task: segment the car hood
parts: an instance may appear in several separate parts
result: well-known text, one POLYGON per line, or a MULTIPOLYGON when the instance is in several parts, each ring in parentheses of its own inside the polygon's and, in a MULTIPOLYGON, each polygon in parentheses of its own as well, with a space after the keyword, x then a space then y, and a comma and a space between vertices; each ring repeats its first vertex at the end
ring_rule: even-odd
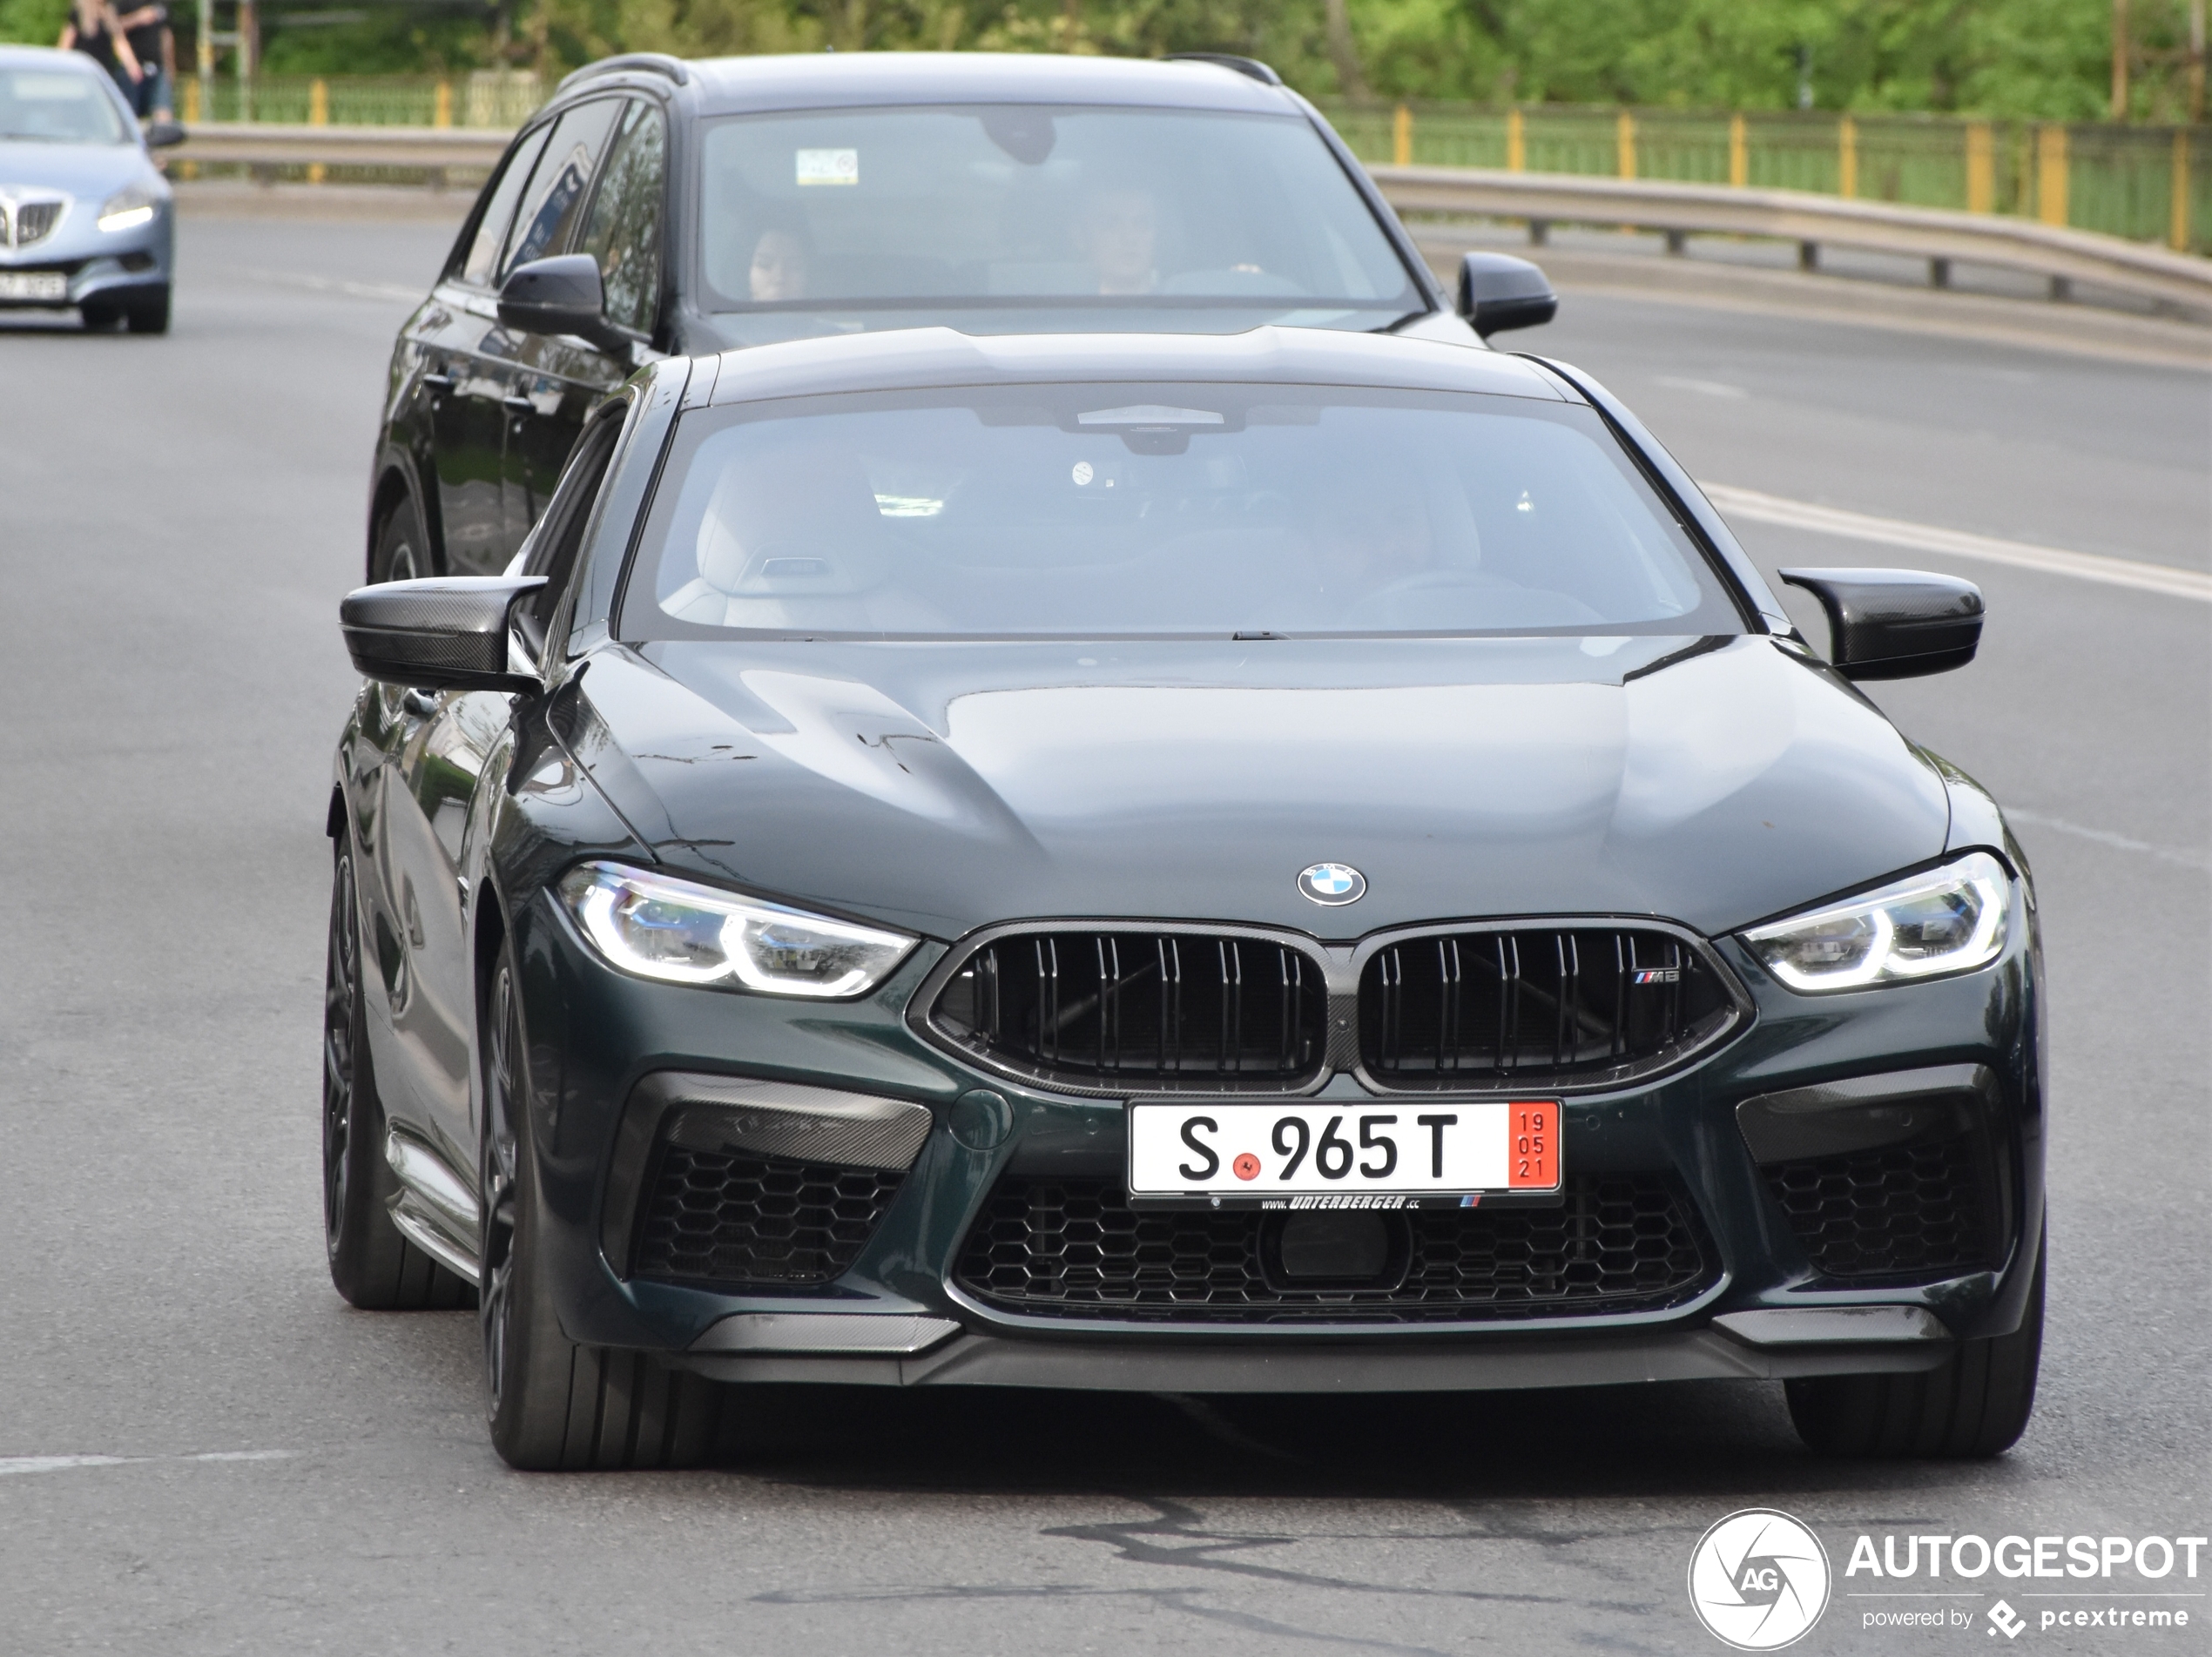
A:
POLYGON ((142 148, 135 144, 87 145, 0 140, 0 190, 27 186, 59 190, 81 199, 94 197, 93 206, 130 181, 145 182, 165 195, 168 188, 142 148))
POLYGON ((712 879, 950 939, 987 923, 1035 916, 1224 919, 1280 925, 1339 940, 1393 925, 1445 918, 1561 913, 1657 915, 1716 934, 1939 854, 1949 812, 1941 778, 1871 704, 1831 671, 1770 638, 1581 639, 1057 645, 671 643, 603 649, 590 660, 564 721, 578 757, 658 857, 712 879), (1369 882, 1356 905, 1324 910, 1296 891, 1298 872, 1320 860, 1352 864, 1369 882))

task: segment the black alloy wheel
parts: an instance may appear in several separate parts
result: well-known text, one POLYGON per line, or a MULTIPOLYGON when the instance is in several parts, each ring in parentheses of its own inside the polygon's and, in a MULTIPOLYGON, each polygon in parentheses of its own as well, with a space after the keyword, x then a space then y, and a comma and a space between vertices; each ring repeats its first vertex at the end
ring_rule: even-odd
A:
POLYGON ((550 1298, 536 1164, 529 1142, 531 1119, 524 1028, 511 949, 504 947, 482 1007, 482 1101, 479 1179, 482 1234, 480 1310, 485 1355, 488 1421, 495 1449, 512 1467, 532 1471, 673 1467, 697 1465, 714 1451, 721 1415, 722 1389, 697 1375, 667 1367, 652 1354, 580 1346, 565 1337, 550 1298))
POLYGON ((353 852, 348 838, 336 843, 327 958, 323 1039, 322 1172, 327 1260, 334 1286, 347 1302, 364 1310, 450 1309, 468 1305, 474 1289, 415 1248, 394 1226, 388 1208, 399 1188, 382 1149, 384 1122, 367 1041, 360 908, 353 852))
POLYGON ((2000 1455, 2015 1444, 2026 1429, 2034 1403, 2045 1311, 2047 1236, 2039 1242, 2038 1257, 2020 1325, 2010 1335, 1959 1342, 1958 1350, 1934 1370, 1911 1373, 1831 1376, 1789 1380, 1784 1391, 1793 1425, 1808 1447, 1826 1455, 1865 1458, 1979 1458, 2000 1455))
POLYGON ((369 575, 370 584, 418 578, 435 572, 413 503, 402 498, 380 525, 372 551, 369 575))

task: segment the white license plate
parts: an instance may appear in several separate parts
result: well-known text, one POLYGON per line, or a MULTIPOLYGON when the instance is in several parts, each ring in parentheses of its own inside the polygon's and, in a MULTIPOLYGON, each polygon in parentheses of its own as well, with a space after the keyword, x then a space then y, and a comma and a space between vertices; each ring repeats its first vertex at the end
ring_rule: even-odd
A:
POLYGON ((1272 1206, 1339 1206, 1332 1198, 1349 1199, 1343 1206, 1403 1206, 1398 1200, 1556 1192, 1561 1189, 1560 1106, 1556 1100, 1469 1103, 1404 1101, 1136 1102, 1130 1110, 1129 1188, 1133 1197, 1204 1197, 1272 1206))
POLYGON ((57 300, 66 299, 68 284, 66 273, 53 272, 0 272, 0 300, 57 300))

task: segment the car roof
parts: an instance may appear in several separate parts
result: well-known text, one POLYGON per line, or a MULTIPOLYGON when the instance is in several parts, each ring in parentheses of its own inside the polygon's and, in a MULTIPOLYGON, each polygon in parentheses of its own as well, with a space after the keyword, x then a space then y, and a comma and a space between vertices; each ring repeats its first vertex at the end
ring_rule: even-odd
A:
POLYGON ((690 62, 700 113, 707 115, 827 107, 954 103, 1022 103, 1158 107, 1287 115, 1300 109, 1295 95, 1223 64, 1194 60, 1147 60, 1046 54, 827 52, 816 54, 718 58, 690 62))
POLYGON ((1527 360, 1469 346, 1352 332, 1267 326, 1235 334, 1097 334, 970 335, 943 327, 826 337, 739 348, 698 360, 694 373, 714 373, 711 401, 717 406, 796 396, 924 387, 1029 383, 1224 381, 1490 393, 1554 401, 1583 401, 1568 385, 1527 360))

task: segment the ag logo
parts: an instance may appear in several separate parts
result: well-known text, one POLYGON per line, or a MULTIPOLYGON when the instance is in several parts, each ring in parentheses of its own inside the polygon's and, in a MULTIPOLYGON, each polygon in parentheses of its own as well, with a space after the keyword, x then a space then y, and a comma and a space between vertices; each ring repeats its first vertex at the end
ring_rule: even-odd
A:
POLYGON ((1796 1519, 1774 1510, 1750 1509, 1730 1514, 1709 1528, 1694 1550, 1689 1573, 1689 1593, 1693 1609, 1709 1631, 1729 1646, 1745 1651, 1773 1651, 1794 1643, 1815 1626, 1831 1598, 1831 1569, 1823 1546, 1812 1532, 1796 1519))

